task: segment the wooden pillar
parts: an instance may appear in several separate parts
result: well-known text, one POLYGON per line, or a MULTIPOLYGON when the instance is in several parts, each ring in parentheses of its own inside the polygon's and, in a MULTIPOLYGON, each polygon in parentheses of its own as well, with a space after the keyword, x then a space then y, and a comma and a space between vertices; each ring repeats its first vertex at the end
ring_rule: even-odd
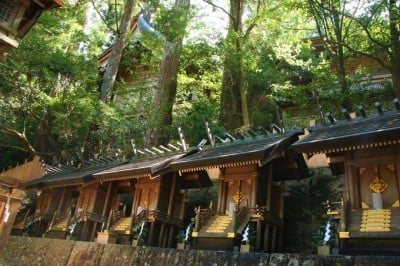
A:
POLYGON ((19 208, 22 200, 25 194, 22 190, 14 188, 10 193, 6 193, 0 192, 0 215, 1 213, 0 222, 0 254, 5 248, 9 239, 12 228, 19 208), (9 207, 8 212, 10 213, 6 222, 4 219, 5 211, 7 204, 7 197, 9 197, 9 207))
POLYGON ((93 228, 91 234, 90 241, 94 241, 95 234, 97 233, 97 227, 98 223, 96 221, 93 226, 93 228))
POLYGON ((272 166, 273 165, 269 164, 268 171, 268 175, 266 181, 267 186, 266 191, 266 207, 267 211, 270 211, 271 207, 272 191, 272 166))
POLYGON ((166 224, 162 223, 161 226, 159 233, 158 242, 157 246, 159 247, 163 247, 163 239, 165 227, 165 225, 166 224))
POLYGON ((216 214, 220 215, 222 211, 222 200, 223 186, 224 182, 223 179, 219 179, 219 185, 218 198, 217 205, 216 214))
POLYGON ((134 187, 131 187, 132 194, 133 194, 131 206, 131 210, 130 219, 129 230, 132 230, 133 224, 134 226, 135 214, 135 208, 134 208, 136 193, 136 186, 132 186, 134 187))
POLYGON ((161 247, 168 247, 167 245, 169 236, 170 228, 172 226, 168 225, 165 225, 165 229, 164 230, 162 242, 161 247))
POLYGON ((252 182, 252 187, 251 198, 250 207, 254 207, 253 208, 256 206, 257 192, 258 180, 258 176, 256 175, 257 176, 253 176, 251 180, 252 182))
POLYGON ((264 232, 264 251, 268 253, 270 250, 270 243, 269 239, 270 231, 270 224, 269 221, 266 225, 265 223, 264 232))
POLYGON ((67 188, 68 187, 64 187, 62 193, 60 201, 57 209, 57 213, 60 213, 61 211, 61 210, 65 196, 67 188))
MULTIPOLYGON (((284 215, 284 207, 285 209, 284 202, 284 192, 285 194, 284 188, 284 184, 285 183, 281 182, 280 187, 280 207, 279 216, 281 219, 282 223, 283 223, 284 215)), ((283 224, 281 228, 278 228, 278 240, 277 238, 278 243, 277 247, 278 251, 280 251, 282 250, 283 240, 283 229, 284 231, 283 224)))
POLYGON ((174 171, 172 183, 170 190, 169 201, 167 213, 168 215, 172 215, 173 209, 174 197, 175 199, 176 185, 177 173, 175 172, 174 171))
POLYGON ((87 237, 88 225, 88 221, 84 221, 83 223, 83 227, 80 235, 80 239, 78 240, 83 240, 85 241, 87 237))
POLYGON ((105 201, 103 206, 102 215, 104 218, 107 214, 107 209, 109 205, 110 197, 112 186, 113 184, 111 180, 110 182, 108 182, 107 194, 106 195, 105 201))
POLYGON ((224 188, 224 184, 225 168, 221 168, 219 172, 219 179, 218 179, 220 183, 218 196, 218 200, 216 214, 220 215, 224 213, 225 211, 223 208, 223 200, 224 188))
POLYGON ((354 185, 353 167, 353 165, 346 165, 346 174, 348 185, 349 190, 348 193, 350 205, 351 210, 357 209, 356 208, 355 200, 354 196, 355 192, 354 185))
POLYGON ((187 199, 187 189, 185 189, 181 198, 182 202, 181 203, 181 209, 179 214, 179 218, 182 219, 184 219, 185 212, 185 208, 187 199))
POLYGON ((155 228, 155 222, 151 222, 150 226, 150 230, 148 238, 148 243, 151 247, 152 246, 154 242, 153 239, 155 228))
MULTIPOLYGON (((266 209, 268 213, 267 216, 269 216, 269 211, 271 210, 272 190, 272 164, 268 164, 268 175, 266 179, 267 188, 266 189, 266 209)), ((265 224, 264 233, 264 251, 269 253, 270 249, 270 224, 267 218, 267 223, 265 224)))
POLYGON ((172 243, 174 235, 173 236, 174 230, 174 228, 175 227, 171 226, 169 227, 169 231, 167 243, 167 247, 170 248, 172 247, 172 243))
POLYGON ((395 172, 397 184, 397 186, 398 199, 400 202, 400 154, 397 154, 395 161, 395 172))
POLYGON ((260 250, 261 249, 261 245, 262 225, 260 220, 257 220, 256 237, 256 251, 260 250))
POLYGON ((276 243, 277 231, 277 227, 275 224, 272 229, 272 234, 271 239, 272 237, 271 246, 271 252, 275 252, 276 250, 276 243))
POLYGON ((221 213, 219 214, 224 215, 226 214, 227 202, 228 182, 223 181, 223 183, 222 187, 223 187, 221 199, 222 203, 221 201, 221 213))
POLYGON ((137 211, 142 191, 142 189, 138 188, 136 184, 135 186, 135 192, 133 202, 134 202, 132 208, 132 213, 138 214, 137 211))

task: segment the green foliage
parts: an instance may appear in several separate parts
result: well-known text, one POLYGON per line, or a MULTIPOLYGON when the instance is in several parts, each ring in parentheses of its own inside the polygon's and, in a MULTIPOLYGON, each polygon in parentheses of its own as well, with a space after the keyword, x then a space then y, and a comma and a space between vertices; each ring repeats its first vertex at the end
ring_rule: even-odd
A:
POLYGON ((315 248, 315 243, 313 239, 315 233, 323 222, 326 221, 326 214, 322 204, 328 200, 332 202, 340 201, 342 196, 341 187, 342 186, 340 177, 335 177, 331 175, 329 169, 320 168, 322 169, 311 169, 312 177, 299 181, 288 182, 286 190, 291 195, 285 199, 285 206, 290 206, 290 208, 285 208, 285 228, 284 241, 286 244, 283 251, 290 252, 312 253, 315 248))
POLYGON ((185 230, 179 230, 176 236, 177 242, 179 243, 183 243, 185 239, 185 230))
MULTIPOLYGON (((160 6, 160 11, 157 15, 155 19, 155 28, 159 30, 162 35, 165 36, 166 40, 170 42, 174 42, 181 38, 185 35, 186 27, 188 22, 186 17, 187 11, 180 8, 175 7, 169 8, 165 8, 164 6, 160 6)), ((187 6, 183 8, 188 8, 187 6)))

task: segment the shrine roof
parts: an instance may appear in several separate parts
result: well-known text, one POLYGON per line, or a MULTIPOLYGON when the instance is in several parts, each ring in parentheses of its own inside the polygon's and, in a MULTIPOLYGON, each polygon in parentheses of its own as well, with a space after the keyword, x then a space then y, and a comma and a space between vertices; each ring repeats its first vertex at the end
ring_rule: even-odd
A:
POLYGON ((178 152, 180 153, 171 153, 163 155, 159 155, 154 157, 134 158, 124 164, 120 165, 97 172, 93 175, 95 179, 104 180, 112 180, 134 178, 149 176, 156 172, 161 171, 168 166, 169 163, 174 160, 179 159, 191 153, 178 152))
POLYGON ((71 166, 73 165, 58 167, 53 167, 47 170, 47 174, 41 178, 30 182, 26 182, 26 188, 40 187, 45 186, 57 186, 77 184, 83 184, 94 180, 93 174, 115 166, 120 165, 127 162, 125 161, 118 160, 114 158, 105 159, 89 161, 85 162, 83 166, 79 167, 71 166))
POLYGON ((311 132, 293 145, 294 149, 301 152, 310 154, 321 153, 328 153, 362 149, 395 144, 400 144, 400 111, 381 111, 377 113, 369 116, 365 116, 338 121, 333 121, 329 125, 309 127, 307 131, 311 132))
POLYGON ((275 133, 260 135, 256 135, 235 140, 225 144, 221 144, 213 146, 210 145, 204 146, 198 152, 186 157, 171 162, 170 166, 172 170, 185 172, 186 171, 196 171, 211 168, 237 166, 235 165, 257 164, 261 166, 276 158, 276 157, 284 152, 289 148, 291 144, 298 140, 298 136, 304 132, 298 128, 287 133, 275 133))

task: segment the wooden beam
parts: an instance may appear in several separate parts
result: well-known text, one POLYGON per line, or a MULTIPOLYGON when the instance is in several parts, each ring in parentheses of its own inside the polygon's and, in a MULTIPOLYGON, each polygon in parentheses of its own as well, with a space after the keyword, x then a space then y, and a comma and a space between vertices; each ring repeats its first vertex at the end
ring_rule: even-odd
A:
POLYGON ((12 38, 11 38, 3 33, 3 32, 0 31, 0 43, 2 42, 7 45, 8 45, 13 48, 14 48, 14 49, 18 47, 18 41, 16 39, 12 38))

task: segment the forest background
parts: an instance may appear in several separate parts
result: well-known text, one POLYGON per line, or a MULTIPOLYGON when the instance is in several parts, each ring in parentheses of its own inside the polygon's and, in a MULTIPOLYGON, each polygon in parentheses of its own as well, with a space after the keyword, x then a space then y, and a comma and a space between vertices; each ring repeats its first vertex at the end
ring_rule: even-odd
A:
MULTIPOLYGON (((177 125, 181 126, 187 142, 193 147, 206 137, 205 120, 209 123, 214 135, 225 138, 224 133, 262 126, 270 131, 272 123, 281 128, 306 127, 311 118, 323 123, 325 113, 329 111, 338 118, 343 117, 343 109, 349 112, 356 110, 358 105, 373 106, 372 101, 379 101, 388 109, 394 97, 400 97, 400 3, 394 0, 365 1, 361 0, 232 0, 228 1, 194 0, 159 1, 107 0, 64 0, 64 7, 43 13, 39 21, 22 40, 19 47, 0 63, 0 169, 18 164, 38 154, 47 165, 76 164, 84 160, 113 156, 129 158, 133 156, 132 144, 141 147, 151 147, 179 140, 177 125), (379 66, 379 70, 361 66, 350 71, 348 61, 355 58, 367 58, 379 66), (389 74, 392 78, 373 86, 372 77, 378 74, 389 74), (142 30, 131 31, 131 26, 140 16, 146 24, 142 30), (319 40, 320 46, 314 46, 312 40, 319 40), (106 55, 107 65, 101 60, 106 55)), ((302 230, 291 233, 289 224, 287 248, 293 251, 301 251, 309 248, 310 221, 321 214, 321 202, 338 198, 338 183, 328 173, 318 171, 308 180, 291 185, 290 205, 299 211, 286 213, 289 223, 305 223, 302 230)), ((199 201, 213 196, 212 188, 197 195, 199 201)))
POLYGON ((215 135, 235 131, 242 128, 263 126, 268 129, 273 122, 280 127, 306 126, 309 119, 322 119, 322 114, 329 110, 340 116, 341 106, 351 112, 359 103, 369 103, 373 94, 375 100, 386 101, 400 95, 400 56, 399 3, 395 1, 332 0, 328 1, 279 1, 263 0, 199 1, 179 0, 173 1, 93 0, 77 1, 67 0, 64 7, 44 13, 16 50, 0 63, 0 168, 25 161, 38 153, 47 164, 62 164, 108 156, 132 156, 132 142, 147 147, 165 144, 178 138, 176 126, 181 125, 188 143, 195 146, 205 135, 204 120, 208 121, 215 135), (368 79, 373 74, 362 66, 351 74, 346 68, 346 59, 365 56, 375 61, 392 77, 392 81, 382 85, 378 93, 370 92, 368 79), (155 30, 134 34, 129 28, 140 13, 155 30), (281 114, 288 105, 309 109, 306 119, 281 114), (100 67, 99 58, 109 47, 113 47, 105 67, 100 67), (316 51, 310 40, 322 36, 323 50, 316 51), (316 103, 321 103, 322 109, 316 109, 316 103))

